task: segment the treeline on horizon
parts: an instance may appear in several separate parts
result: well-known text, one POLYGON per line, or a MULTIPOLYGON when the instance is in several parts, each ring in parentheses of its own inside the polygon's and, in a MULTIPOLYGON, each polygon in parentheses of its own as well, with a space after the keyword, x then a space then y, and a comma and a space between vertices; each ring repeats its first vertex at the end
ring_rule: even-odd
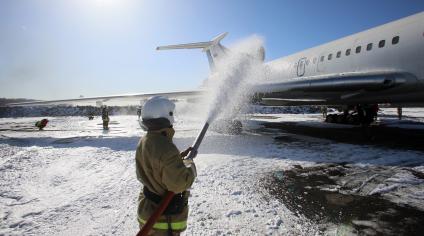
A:
POLYGON ((4 106, 10 103, 28 102, 34 101, 37 101, 32 99, 18 98, 0 98, 0 106, 4 106))
MULTIPOLYGON (((102 111, 102 107, 90 106, 62 106, 38 106, 6 107, 0 107, 0 118, 26 117, 41 117, 64 116, 101 116, 102 111)), ((137 110, 138 106, 135 105, 131 106, 108 106, 109 115, 137 115, 137 110)))

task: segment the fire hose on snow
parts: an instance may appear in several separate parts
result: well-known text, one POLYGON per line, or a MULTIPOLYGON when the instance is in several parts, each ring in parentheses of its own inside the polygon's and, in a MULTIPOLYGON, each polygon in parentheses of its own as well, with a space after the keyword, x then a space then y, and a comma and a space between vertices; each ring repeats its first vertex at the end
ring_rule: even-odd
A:
MULTIPOLYGON (((168 206, 175 194, 174 192, 168 191, 163 198, 160 203, 157 209, 156 210, 150 217, 139 232, 138 232, 137 236, 147 236, 150 231, 153 227, 153 226, 168 206)), ((197 151, 209 127, 209 123, 207 122, 206 121, 202 129, 195 140, 192 146, 192 150, 189 153, 186 159, 187 160, 191 160, 195 158, 197 154, 197 151)))

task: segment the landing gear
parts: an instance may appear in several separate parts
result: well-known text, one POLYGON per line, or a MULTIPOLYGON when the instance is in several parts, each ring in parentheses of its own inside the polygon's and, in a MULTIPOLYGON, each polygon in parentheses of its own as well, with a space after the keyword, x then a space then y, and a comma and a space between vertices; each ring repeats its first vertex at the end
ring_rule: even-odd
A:
POLYGON ((372 105, 358 105, 349 107, 344 109, 343 113, 333 114, 328 114, 325 119, 325 122, 332 123, 345 124, 358 125, 369 126, 372 122, 376 121, 378 109, 377 103, 372 105))

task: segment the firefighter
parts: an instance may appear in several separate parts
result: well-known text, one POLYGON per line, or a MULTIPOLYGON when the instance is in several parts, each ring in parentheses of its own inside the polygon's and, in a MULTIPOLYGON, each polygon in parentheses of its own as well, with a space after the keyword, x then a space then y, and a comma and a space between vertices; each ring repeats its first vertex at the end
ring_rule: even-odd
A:
POLYGON ((182 159, 191 151, 191 147, 180 153, 172 140, 175 132, 173 128, 174 119, 173 115, 175 107, 174 103, 165 97, 155 96, 146 101, 141 114, 143 129, 147 131, 147 134, 141 138, 136 151, 136 170, 137 178, 144 186, 139 196, 138 217, 140 228, 144 225, 157 208, 159 203, 168 191, 174 192, 175 196, 165 211, 154 225, 148 235, 178 235, 187 228, 188 208, 188 202, 189 192, 187 191, 191 186, 196 176, 196 168, 194 162, 182 159))
POLYGON ((45 128, 46 126, 49 121, 48 119, 43 119, 41 120, 36 122, 35 125, 35 126, 39 128, 39 130, 43 130, 44 126, 45 128))
POLYGON ((141 112, 142 108, 141 107, 137 107, 137 112, 138 118, 139 120, 141 116, 141 112))
POLYGON ((109 119, 109 113, 107 107, 108 106, 103 106, 102 110, 102 114, 103 128, 104 130, 108 130, 109 128, 108 129, 109 119))
POLYGON ((397 107, 397 112, 399 121, 400 120, 402 120, 402 107, 397 107))
POLYGON ((321 106, 321 108, 320 106, 321 110, 324 120, 327 116, 328 109, 327 106, 321 106))

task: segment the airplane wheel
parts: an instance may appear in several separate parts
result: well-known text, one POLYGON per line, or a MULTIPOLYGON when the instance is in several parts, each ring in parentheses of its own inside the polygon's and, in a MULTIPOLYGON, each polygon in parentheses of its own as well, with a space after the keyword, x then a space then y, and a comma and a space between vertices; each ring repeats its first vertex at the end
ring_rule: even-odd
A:
POLYGON ((329 116, 328 114, 325 121, 329 123, 334 123, 335 121, 335 115, 334 114, 330 114, 329 116))
POLYGON ((335 122, 341 124, 345 123, 345 116, 342 114, 338 115, 337 115, 336 121, 338 122, 335 122))
POLYGON ((355 125, 359 123, 358 120, 358 119, 357 115, 355 115, 349 114, 347 117, 347 123, 350 124, 355 125))

